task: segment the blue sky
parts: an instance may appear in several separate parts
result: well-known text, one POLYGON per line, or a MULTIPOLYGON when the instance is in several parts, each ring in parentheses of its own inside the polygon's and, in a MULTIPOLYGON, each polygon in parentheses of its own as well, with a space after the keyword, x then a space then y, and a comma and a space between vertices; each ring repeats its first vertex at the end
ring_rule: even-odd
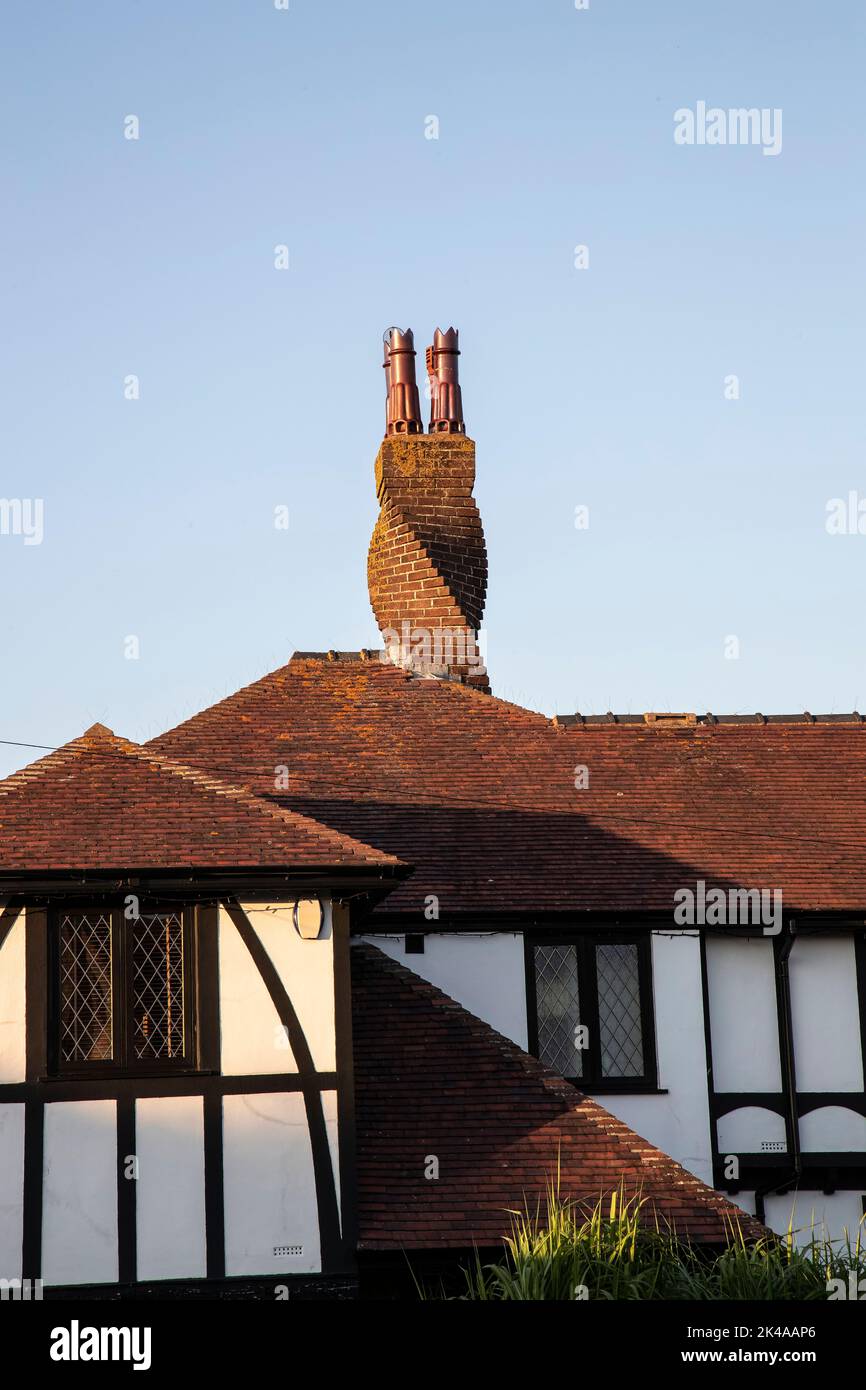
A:
MULTIPOLYGON (((379 645, 366 593, 365 556, 376 513, 372 466, 383 428, 382 329, 411 325, 422 350, 436 325, 460 327, 466 424, 478 447, 477 495, 489 546, 488 659, 495 692, 547 712, 663 709, 784 712, 866 708, 865 535, 828 535, 827 501, 866 490, 864 451, 864 148, 862 97, 866 12, 855 0, 730 0, 726 3, 544 0, 419 3, 292 0, 286 12, 267 0, 89 0, 77 5, 8 3, 4 9, 0 255, 3 303, 0 498, 44 500, 43 543, 0 533, 1 739, 59 745, 96 720, 144 740, 304 650, 379 645), (673 112, 698 103, 782 109, 783 146, 776 158, 753 146, 676 146, 673 112), (277 244, 289 246, 289 270, 273 268, 277 244), (574 268, 575 245, 589 246, 589 269, 574 268), (289 530, 273 527, 277 505, 290 508, 289 530), (124 399, 124 379, 135 374, 141 399, 124 399), (138 116, 140 139, 124 139, 126 116, 138 116), (576 506, 589 506, 589 529, 574 528, 576 506), (724 398, 728 375, 739 377, 740 399, 724 398), (425 139, 427 116, 439 118, 439 139, 425 139), (139 638, 139 659, 125 657, 127 637, 139 638)), ((33 751, 0 747, 0 772, 30 761, 33 751)))

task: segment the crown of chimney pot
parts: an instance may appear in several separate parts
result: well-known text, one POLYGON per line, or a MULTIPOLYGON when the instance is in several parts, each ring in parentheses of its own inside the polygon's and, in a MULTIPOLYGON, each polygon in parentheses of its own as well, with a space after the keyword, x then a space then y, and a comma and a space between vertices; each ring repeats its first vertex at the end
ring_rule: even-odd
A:
POLYGON ((416 382, 414 337, 411 328, 404 331, 392 326, 384 335, 385 354, 383 363, 386 379, 386 435, 413 434, 423 433, 423 427, 418 390, 416 382))
POLYGON ((430 433, 465 433, 462 404, 462 394, 458 379, 458 332, 451 326, 445 333, 436 328, 433 343, 426 351, 426 363, 431 395, 430 433))
POLYGON ((424 436, 415 377, 415 351, 412 330, 389 329, 384 336, 387 397, 386 434, 376 459, 375 472, 380 511, 368 551, 368 580, 371 603, 384 640, 385 658, 415 675, 460 681, 489 692, 487 673, 477 644, 487 587, 487 555, 481 520, 472 493, 475 476, 475 444, 466 434, 457 367, 458 333, 453 327, 444 332, 438 328, 425 355, 431 390, 430 433, 424 436))

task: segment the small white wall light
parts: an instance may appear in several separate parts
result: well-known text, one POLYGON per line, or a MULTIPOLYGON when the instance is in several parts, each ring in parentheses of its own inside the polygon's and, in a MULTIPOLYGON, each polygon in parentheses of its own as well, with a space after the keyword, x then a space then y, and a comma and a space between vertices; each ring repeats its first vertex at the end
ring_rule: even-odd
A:
POLYGON ((318 938, 322 930, 324 915, 321 901, 317 898, 297 900, 294 905, 293 914, 294 925, 299 935, 306 940, 314 940, 318 938))

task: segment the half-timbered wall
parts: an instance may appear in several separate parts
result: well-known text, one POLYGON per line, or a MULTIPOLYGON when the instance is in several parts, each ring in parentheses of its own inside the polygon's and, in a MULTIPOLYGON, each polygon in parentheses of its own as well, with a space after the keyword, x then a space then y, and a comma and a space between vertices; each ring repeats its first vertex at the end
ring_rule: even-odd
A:
POLYGON ((22 913, 0 928, 0 1278, 31 1277, 55 1285, 224 1277, 344 1272, 351 1267, 354 1240, 351 1201, 351 1082, 347 910, 326 903, 319 939, 303 940, 292 924, 292 903, 251 903, 205 910, 199 922, 199 1028, 209 1035, 210 1065, 182 1076, 46 1080, 34 1049, 34 1019, 44 1018, 46 985, 33 966, 45 961, 46 913, 22 913))
MULTIPOLYGON (((762 1166, 773 1162, 781 1176, 799 1173, 795 1192, 771 1193, 765 1201, 766 1220, 782 1232, 793 1222, 802 1240, 826 1233, 838 1238, 846 1228, 854 1239, 863 1212, 864 1170, 866 1166, 866 1099, 864 1089, 862 970, 858 970, 857 937, 828 931, 795 936, 788 960, 792 1047, 790 1068, 786 1065, 785 1008, 775 958, 780 943, 770 938, 739 939, 708 935, 706 951, 717 1162, 721 1171, 735 1159, 741 1170, 761 1177, 762 1166), (788 1092, 789 1070, 794 1075, 793 1105, 788 1092)), ((754 1209, 754 1193, 750 1189, 736 1197, 747 1209, 754 1209)))
MULTIPOLYGON (((601 1105, 712 1186, 715 1162, 727 1155, 789 1168, 789 1147, 773 937, 706 934, 702 969, 700 933, 694 930, 652 932, 653 993, 658 1067, 658 1094, 594 1091, 601 1105)), ((791 1193, 766 1198, 765 1220, 784 1233, 792 1217, 836 1237, 855 1229, 862 1213, 862 1194, 855 1168, 866 1166, 866 1105, 863 1082, 863 969, 858 970, 854 934, 798 935, 791 950, 789 964, 795 1075, 800 1106, 799 1145, 805 1159, 812 1156, 827 1170, 825 1182, 840 1189, 826 1194, 814 1186, 816 1178, 804 1173, 797 1202, 791 1193)), ((522 932, 431 932, 425 922, 424 952, 406 954, 404 936, 370 934, 365 938, 438 987, 522 1047, 527 1047, 527 1005, 522 932)), ((753 1211, 754 1191, 735 1189, 734 1200, 753 1211)))

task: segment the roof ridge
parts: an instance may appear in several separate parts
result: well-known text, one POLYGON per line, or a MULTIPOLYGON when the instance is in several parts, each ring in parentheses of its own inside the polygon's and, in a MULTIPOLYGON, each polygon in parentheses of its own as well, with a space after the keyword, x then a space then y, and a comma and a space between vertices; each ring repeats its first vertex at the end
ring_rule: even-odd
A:
POLYGON ((649 718, 646 713, 615 713, 610 711, 602 715, 585 715, 579 712, 565 715, 555 713, 549 721, 558 729, 577 727, 615 727, 649 729, 676 728, 677 730, 728 726, 764 728, 772 725, 787 724, 805 725, 828 724, 832 725, 849 724, 855 727, 866 723, 866 716, 856 710, 844 713, 813 714, 808 711, 796 714, 764 714, 760 712, 736 714, 715 714, 711 712, 686 716, 673 715, 649 718))
POLYGON ((95 723, 79 735, 31 762, 0 780, 0 796, 5 796, 30 782, 42 777, 54 769, 56 765, 68 763, 71 757, 87 752, 96 739, 121 745, 122 752, 127 752, 123 745, 130 743, 103 724, 95 723))
POLYGON ((156 735, 145 744, 140 746, 145 747, 158 742, 169 734, 173 734, 199 718, 206 713, 210 713, 236 700, 241 696, 275 678, 288 672, 291 660, 249 682, 228 694, 214 701, 156 735))
MULTIPOLYGON (((197 720, 239 702, 252 691, 279 677, 288 677, 295 663, 315 663, 322 666, 336 665, 343 666, 354 664, 372 670, 379 668, 393 678, 402 679, 406 686, 452 692, 449 698, 470 698, 484 701, 490 707, 519 716, 536 725, 539 732, 550 732, 551 718, 541 712, 505 699, 468 682, 413 673, 388 660, 382 662, 383 649, 363 648, 357 650, 293 651, 289 661, 159 733, 142 746, 149 747, 177 733, 197 720)), ((562 716, 571 722, 572 716, 562 716)))
POLYGON ((494 704, 538 722, 540 728, 550 723, 549 717, 540 712, 506 699, 467 681, 449 679, 434 675, 414 673, 388 660, 375 660, 385 654, 383 648, 354 651, 331 650, 322 652, 294 651, 286 670, 296 661, 315 661, 321 664, 339 664, 378 665, 388 672, 403 676, 408 685, 417 686, 422 683, 428 688, 458 692, 467 697, 477 697, 485 702, 494 704))

